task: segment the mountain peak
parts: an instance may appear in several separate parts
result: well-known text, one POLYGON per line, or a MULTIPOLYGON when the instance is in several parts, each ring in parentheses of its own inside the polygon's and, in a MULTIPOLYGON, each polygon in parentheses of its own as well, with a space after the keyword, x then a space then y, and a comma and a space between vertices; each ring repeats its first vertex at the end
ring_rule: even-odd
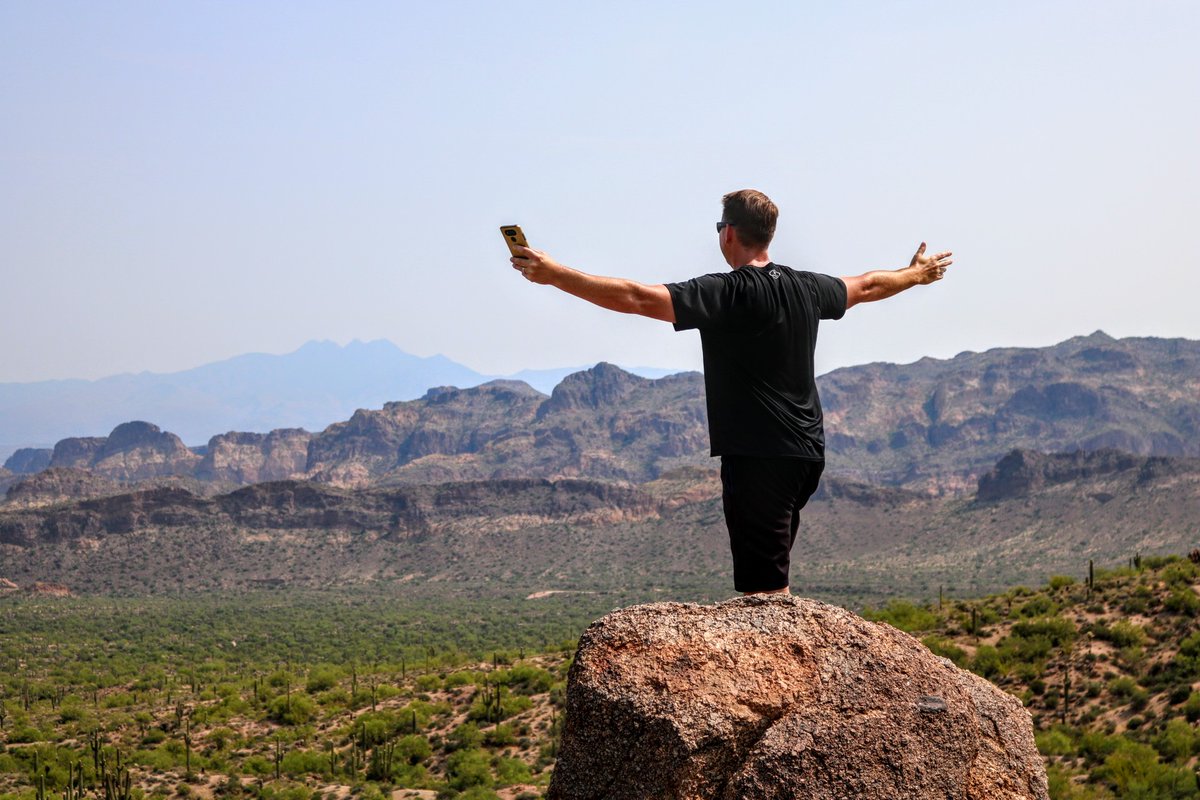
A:
POLYGON ((571 374, 555 387, 551 396, 538 411, 539 419, 550 413, 579 408, 594 409, 617 405, 638 387, 650 382, 607 362, 599 362, 592 368, 571 374))

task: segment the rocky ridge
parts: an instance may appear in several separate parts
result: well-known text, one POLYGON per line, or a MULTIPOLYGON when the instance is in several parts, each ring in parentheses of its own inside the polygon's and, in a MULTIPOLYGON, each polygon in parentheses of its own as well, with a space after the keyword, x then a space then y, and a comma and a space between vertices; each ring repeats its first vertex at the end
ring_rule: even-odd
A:
POLYGON ((967 488, 1005 453, 1015 448, 1048 452, 1115 449, 1139 455, 1200 457, 1200 342, 1182 339, 1127 338, 1118 340, 1099 332, 1044 348, 1003 348, 980 353, 964 353, 945 361, 926 358, 909 365, 873 364, 836 370, 819 379, 828 436, 829 460, 843 474, 868 482, 916 487, 926 485, 967 488))
MULTIPOLYGON (((689 597, 722 597, 730 591, 728 544, 716 470, 682 466, 642 485, 575 479, 509 479, 353 489, 309 481, 266 482, 210 497, 173 483, 84 500, 31 500, 25 507, 0 507, 0 576, 70 583, 78 592, 136 594, 192 589, 240 589, 268 582, 297 588, 400 581, 411 589, 438 593, 468 587, 473 591, 521 596, 558 589, 603 593, 641 586, 689 597)), ((927 597, 943 586, 979 593, 1018 583, 1044 581, 1048 574, 1078 574, 1090 557, 1098 564, 1124 561, 1134 553, 1188 552, 1195 547, 1195 521, 1200 502, 1200 472, 1194 459, 1123 458, 1102 453, 1065 455, 1081 477, 1063 482, 1025 479, 984 499, 943 496, 828 478, 805 510, 792 558, 795 590, 846 603, 876 602, 892 594, 927 597)), ((1022 461, 1057 463, 1038 454, 1021 454, 1022 461)))
POLYGON ((1048 454, 1022 450, 1013 450, 980 478, 976 499, 982 502, 1021 497, 1047 487, 1134 473, 1136 482, 1147 483, 1157 478, 1190 474, 1200 474, 1200 459, 1137 456, 1111 448, 1094 452, 1079 451, 1048 454))

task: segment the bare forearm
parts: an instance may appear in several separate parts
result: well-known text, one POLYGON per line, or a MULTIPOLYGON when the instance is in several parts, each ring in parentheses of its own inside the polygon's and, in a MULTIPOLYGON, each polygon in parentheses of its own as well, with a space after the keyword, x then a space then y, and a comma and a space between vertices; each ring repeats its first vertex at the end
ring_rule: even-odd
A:
POLYGON ((633 280, 592 275, 566 266, 556 261, 543 252, 521 247, 511 261, 514 267, 529 281, 554 287, 606 309, 623 313, 634 314, 669 322, 675 322, 673 305, 666 285, 646 285, 633 280))
POLYGON ((860 276, 862 294, 858 302, 871 302, 889 298, 920 283, 917 271, 908 266, 897 270, 873 270, 860 276))
POLYGON ((909 266, 895 270, 875 270, 856 276, 843 278, 847 293, 847 309, 861 303, 886 299, 917 285, 925 285, 941 280, 952 261, 950 250, 926 256, 926 245, 922 241, 909 266))
POLYGON ((641 313, 643 289, 643 285, 632 280, 591 275, 562 265, 551 277, 550 285, 570 294, 607 309, 624 313, 641 313))

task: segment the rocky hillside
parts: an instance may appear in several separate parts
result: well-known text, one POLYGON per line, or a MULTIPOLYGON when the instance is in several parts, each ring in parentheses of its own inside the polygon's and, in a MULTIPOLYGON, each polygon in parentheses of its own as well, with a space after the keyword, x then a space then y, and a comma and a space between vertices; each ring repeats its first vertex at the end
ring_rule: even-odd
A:
MULTIPOLYGON (((727 597, 733 589, 716 471, 688 466, 639 485, 589 480, 520 478, 352 489, 311 481, 270 482, 207 498, 175 483, 116 496, 0 509, 0 575, 25 585, 35 580, 67 584, 81 593, 150 594, 277 585, 304 588, 363 584, 404 585, 441 594, 461 592, 508 598, 562 590, 608 593, 651 588, 674 595, 727 597)), ((979 594, 1018 582, 1039 582, 1052 572, 1078 572, 1086 559, 1119 560, 1132 553, 1186 552, 1197 545, 1196 511, 1200 508, 1200 459, 1137 457, 1107 451, 1047 456, 1022 451, 1008 455, 981 479, 979 491, 971 496, 941 496, 829 478, 805 511, 793 555, 793 587, 808 595, 850 604, 894 596, 935 597, 940 586, 979 594)), ((65 473, 46 490, 65 498, 79 473, 65 473)))
MULTIPOLYGON (((121 484, 168 476, 195 478, 219 488, 287 478, 314 480, 344 487, 524 477, 571 477, 642 482, 681 466, 707 464, 708 445, 702 376, 692 372, 654 380, 638 377, 606 363, 566 377, 548 397, 518 381, 496 381, 469 389, 435 388, 417 400, 388 403, 381 409, 363 410, 315 435, 299 429, 218 435, 193 453, 173 435, 145 422, 121 425, 107 437, 63 440, 51 451, 19 450, 4 465, 12 473, 31 474, 50 466, 84 469, 121 484)), ((981 475, 1012 449, 1051 452, 1113 448, 1141 456, 1200 457, 1200 341, 1114 338, 1099 333, 1042 349, 1003 349, 905 365, 874 364, 833 371, 819 380, 827 418, 829 474, 866 482, 936 492, 970 492, 981 475)))

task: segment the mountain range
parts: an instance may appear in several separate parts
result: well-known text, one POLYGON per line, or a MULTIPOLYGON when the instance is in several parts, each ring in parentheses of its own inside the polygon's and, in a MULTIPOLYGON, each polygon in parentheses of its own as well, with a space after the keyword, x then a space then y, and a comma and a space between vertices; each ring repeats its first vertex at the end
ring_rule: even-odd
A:
MULTIPOLYGON (((220 433, 202 447, 188 449, 179 437, 147 422, 121 423, 106 437, 72 437, 48 449, 22 449, 5 461, 9 483, 47 468, 83 470, 98 478, 125 485, 150 480, 192 481, 192 490, 210 494, 266 480, 305 479, 345 487, 526 477, 648 481, 680 466, 708 464, 708 444, 702 375, 688 372, 650 380, 604 363, 564 377, 548 397, 522 381, 498 380, 467 388, 439 387, 414 400, 389 402, 376 409, 363 409, 315 434, 301 429, 220 433)), ((863 482, 935 493, 972 492, 980 476, 1012 449, 1050 452, 1113 449, 1144 456, 1200 457, 1200 341, 1114 338, 1098 333, 1045 348, 965 353, 948 360, 925 359, 908 365, 872 364, 835 370, 818 380, 827 418, 828 474, 863 482)))
MULTIPOLYGON (((314 433, 298 429, 218 434, 196 449, 150 422, 122 422, 108 436, 64 438, 51 449, 23 449, 0 469, 0 579, 64 583, 79 591, 127 594, 341 585, 390 586, 397 591, 513 597, 563 591, 663 591, 697 597, 728 593, 728 555, 715 462, 709 458, 702 375, 689 372, 650 380, 603 363, 563 378, 548 396, 521 381, 499 380, 468 388, 438 387, 413 400, 389 402, 314 433)), ((927 596, 941 585, 977 593, 1059 572, 1078 573, 1089 557, 1101 564, 1143 553, 1187 552, 1200 531, 1200 341, 1120 339, 1097 333, 1040 349, 1001 349, 903 365, 874 364, 837 370, 819 379, 829 424, 827 477, 805 513, 793 558, 798 589, 839 602, 873 601, 890 594, 927 596)))
MULTIPOLYGON (((318 432, 333 422, 348 418, 356 409, 380 407, 384 402, 420 398, 430 387, 448 385, 471 387, 494 379, 439 355, 425 358, 410 355, 384 339, 364 343, 356 340, 342 347, 330 341, 313 341, 286 355, 249 354, 179 372, 127 374, 95 380, 58 380, 29 383, 0 383, 0 460, 20 447, 45 447, 65 437, 103 434, 126 420, 152 420, 192 444, 202 443, 215 433, 237 430, 258 431, 294 427, 318 432)), ((546 393, 578 367, 523 371, 507 377, 523 381, 546 393)), ((632 371, 652 378, 667 374, 672 370, 638 367, 632 371)))

